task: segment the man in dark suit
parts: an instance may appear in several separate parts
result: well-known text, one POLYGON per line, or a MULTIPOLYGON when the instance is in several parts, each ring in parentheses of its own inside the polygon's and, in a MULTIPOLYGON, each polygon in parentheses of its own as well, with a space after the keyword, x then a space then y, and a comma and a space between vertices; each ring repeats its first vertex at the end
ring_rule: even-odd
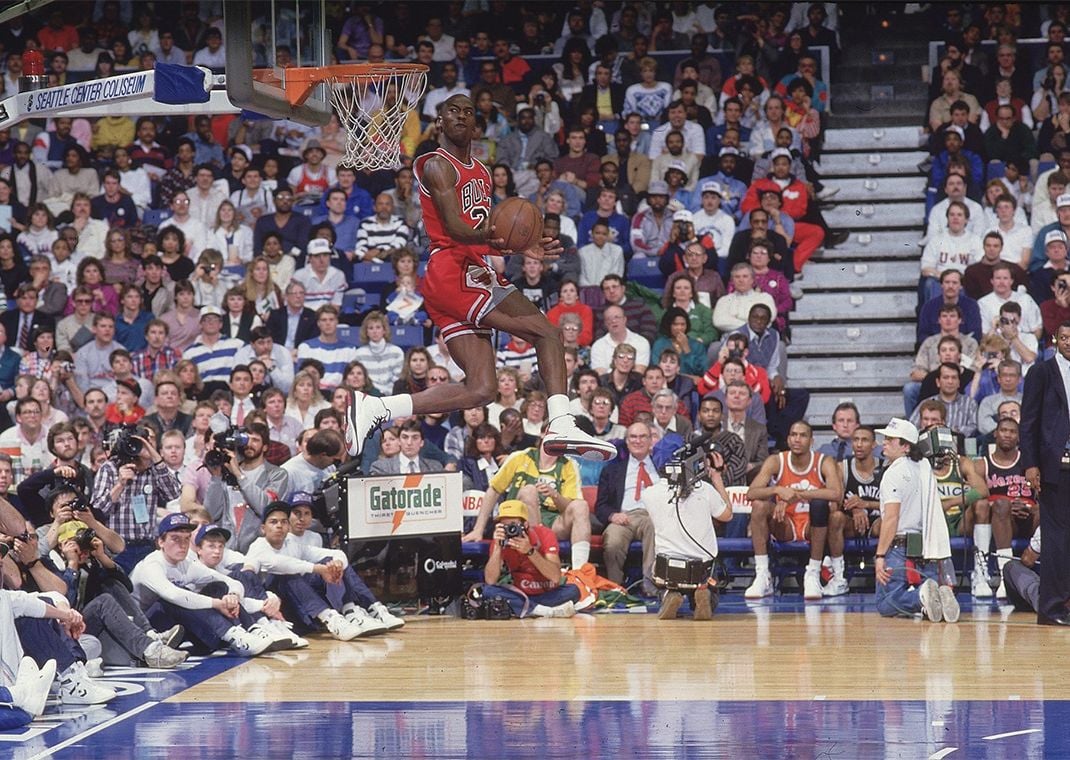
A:
POLYGON ((10 339, 10 345, 26 351, 33 350, 30 341, 33 331, 38 328, 47 329, 54 332, 55 326, 55 321, 53 317, 36 309, 38 289, 29 283, 22 283, 16 291, 16 298, 17 308, 0 314, 0 322, 5 328, 10 339))
POLYGON ((305 306, 305 288, 300 282, 290 281, 285 292, 286 304, 270 312, 266 325, 270 331, 274 342, 285 347, 295 354, 297 348, 300 344, 318 336, 319 330, 315 312, 305 306))
POLYGON ((1070 383, 1070 320, 1059 325, 1056 335, 1056 355, 1052 359, 1034 364, 1026 378, 1023 391, 1020 436, 1021 466, 1025 467, 1025 476, 1032 488, 1040 493, 1040 517, 1044 548, 1044 556, 1041 566, 1038 617, 1038 624, 1070 626, 1070 611, 1066 608, 1070 600, 1070 505, 1066 502, 1070 489, 1070 383))
POLYGON ((642 498, 643 490, 661 480, 651 456, 653 438, 650 426, 643 422, 637 422, 628 427, 626 442, 629 456, 609 463, 600 473, 595 511, 598 518, 606 527, 603 533, 603 553, 607 577, 618 584, 624 582, 624 566, 631 541, 637 539, 643 544, 643 594, 653 596, 657 593, 652 581, 654 555, 654 527, 642 498))
POLYGON ((399 431, 400 453, 391 457, 378 459, 371 465, 370 475, 395 475, 417 473, 439 472, 443 470, 443 466, 440 462, 420 456, 420 451, 424 444, 424 438, 420 421, 414 418, 402 423, 399 431))
POLYGON ((579 110, 592 106, 598 113, 599 123, 607 134, 614 134, 622 117, 625 97, 625 87, 621 84, 612 84, 612 69, 600 63, 595 68, 594 82, 582 88, 579 98, 579 110), (612 115, 608 116, 599 111, 599 94, 608 93, 612 115))
POLYGON ((768 454, 768 434, 766 426, 758 422, 747 415, 753 391, 742 381, 733 381, 725 389, 725 406, 727 413, 724 418, 724 427, 726 431, 735 434, 743 441, 747 465, 746 482, 750 482, 753 476, 764 462, 768 454))

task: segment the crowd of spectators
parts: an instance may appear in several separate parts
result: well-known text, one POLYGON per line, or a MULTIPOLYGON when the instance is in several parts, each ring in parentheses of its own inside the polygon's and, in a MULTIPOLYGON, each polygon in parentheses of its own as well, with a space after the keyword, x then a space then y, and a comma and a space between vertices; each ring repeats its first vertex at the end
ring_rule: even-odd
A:
MULTIPOLYGON (((820 215, 835 191, 820 184, 820 156, 830 92, 819 51, 839 60, 838 18, 834 4, 745 4, 624 2, 518 5, 472 0, 438 4, 356 2, 328 24, 337 60, 418 61, 430 66, 428 94, 404 122, 396 170, 353 169, 341 163, 346 137, 335 118, 324 128, 241 116, 54 118, 21 122, 0 131, 0 277, 9 308, 0 317, 0 485, 23 518, 42 530, 39 549, 20 538, 3 568, 24 584, 44 566, 62 575, 70 509, 52 514, 40 490, 76 474, 108 562, 121 574, 156 556, 178 557, 183 514, 219 524, 228 551, 245 552, 259 533, 276 538, 257 566, 268 569, 286 534, 309 529, 300 517, 280 520, 265 501, 311 492, 344 452, 339 435, 347 387, 372 394, 409 393, 463 379, 447 345, 430 328, 420 291, 427 246, 412 158, 437 147, 436 107, 454 93, 469 93, 477 110, 475 156, 491 170, 493 204, 518 195, 533 201, 567 252, 553 263, 509 258, 506 275, 562 329, 575 412, 597 436, 625 444, 627 426, 647 425, 658 465, 694 430, 713 434, 742 459, 726 463, 726 485, 745 486, 806 412, 808 395, 789 386, 787 355, 796 277, 816 250, 844 241, 820 215), (257 433, 241 460, 204 468, 214 414, 257 433), (115 425, 135 425, 153 457, 134 466, 117 462, 109 432, 115 425), (371 284, 368 275, 385 267, 394 279, 371 284)), ((950 30, 930 109, 933 198, 920 284, 919 353, 906 391, 908 416, 938 398, 957 433, 991 435, 1014 378, 1044 350, 1054 326, 1070 316, 1067 235, 1070 231, 1070 93, 1050 93, 1049 80, 1063 83, 1063 9, 1044 30, 1052 42, 1037 65, 1012 46, 1017 31, 995 3, 980 24, 950 30), (1031 183, 1034 158, 1058 163, 1031 183), (999 39, 991 61, 978 39, 999 39)), ((497 400, 488 407, 399 421, 374 437, 362 455, 366 473, 461 470, 467 487, 548 509, 551 532, 572 542, 574 566, 586 560, 591 535, 613 521, 614 505, 584 503, 581 489, 603 480, 599 465, 539 457, 547 401, 532 345, 501 336, 497 400), (559 473, 553 486, 537 477, 546 468, 559 473)), ((23 51, 42 50, 53 84, 153 67, 156 61, 223 66, 222 21, 191 2, 149 9, 102 1, 87 18, 20 16, 1 29, 4 96, 17 92, 23 51)), ((343 622, 318 621, 343 638, 373 605, 341 563, 295 553, 304 570, 352 592, 343 622)), ((860 418, 853 406, 833 422, 838 439, 823 452, 844 463, 860 418)), ((270 48, 254 35, 258 61, 292 66, 287 45, 270 48)), ((314 629, 319 613, 302 608, 300 619, 314 629)), ((4 533, 24 533, 10 518, 4 533)))

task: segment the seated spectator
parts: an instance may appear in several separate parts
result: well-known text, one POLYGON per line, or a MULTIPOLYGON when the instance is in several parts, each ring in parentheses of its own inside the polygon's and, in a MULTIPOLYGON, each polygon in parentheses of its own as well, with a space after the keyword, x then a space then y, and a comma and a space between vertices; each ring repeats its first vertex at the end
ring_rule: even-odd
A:
MULTIPOLYGON (((783 149, 777 149, 771 154, 772 162, 772 172, 767 180, 754 181, 739 208, 747 213, 759 205, 758 192, 764 188, 774 189, 780 192, 784 203, 783 211, 795 221, 795 229, 793 240, 795 249, 793 257, 795 271, 799 271, 813 253, 825 240, 825 231, 814 220, 808 205, 808 192, 804 182, 790 174, 791 156, 789 152, 783 149)), ((838 233, 835 237, 835 242, 843 242, 842 234, 838 233)))
POLYGON ((970 397, 961 393, 962 381, 962 369, 957 365, 943 362, 938 371, 937 385, 938 389, 937 394, 922 401, 913 411, 911 415, 916 424, 924 424, 921 418, 922 411, 932 406, 930 402, 940 401, 946 409, 946 424, 954 432, 967 437, 973 437, 977 430, 977 403, 970 397))
MULTIPOLYGON (((640 151, 633 147, 633 141, 638 145, 644 141, 634 136, 627 128, 619 128, 614 135, 615 162, 617 163, 620 180, 624 182, 638 194, 646 192, 650 181, 651 171, 651 162, 644 152, 640 151)), ((633 204, 624 209, 626 213, 633 214, 636 209, 633 204)), ((636 124, 641 123, 637 114, 631 114, 630 118, 636 124)), ((640 137, 648 137, 648 133, 639 132, 640 137)), ((611 160, 607 156, 603 161, 611 160)), ((626 118, 625 124, 629 123, 626 118)))
MULTIPOLYGON (((1030 228, 1036 235, 1060 227, 1057 211, 1058 198, 1065 194, 1066 187, 1070 181, 1070 176, 1059 166, 1041 174, 1034 190, 1030 228)), ((1070 170, 1070 146, 1059 152, 1060 160, 1070 170)), ((1068 98, 1068 116, 1070 116, 1070 98, 1068 98)), ((1034 239, 1034 256, 1036 251, 1034 239)))
MULTIPOLYGON (((1029 294, 1014 289, 1013 280, 1013 273, 1009 265, 1002 262, 993 266, 991 283, 992 292, 978 300, 983 329, 987 333, 999 326, 997 321, 1001 307, 1010 302, 1016 303, 1020 308, 1021 316, 1021 330, 1039 336, 1042 329, 1042 321, 1039 308, 1034 300, 1029 294)), ((1066 244, 1054 237, 1048 248, 1063 258, 1062 264, 1065 268, 1066 244)))
POLYGON ((964 392, 971 396, 980 405, 985 398, 993 394, 997 394, 1000 390, 998 369, 1002 361, 1009 361, 1009 343, 995 332, 984 336, 979 345, 978 355, 974 359, 972 364, 973 376, 968 382, 963 378, 964 392))
POLYGON ((980 260, 982 256, 983 244, 979 237, 967 230, 967 223, 971 213, 964 203, 952 202, 946 212, 948 226, 946 230, 929 239, 925 246, 921 261, 921 278, 919 282, 919 295, 921 304, 937 296, 939 287, 939 278, 942 272, 948 269, 954 269, 962 273, 971 264, 980 260))
POLYGON ((1025 164, 1037 157, 1036 141, 1030 128, 1017 119, 1018 114, 1013 106, 1007 104, 998 106, 996 121, 985 134, 986 155, 989 161, 1015 162, 1025 164))
MULTIPOLYGON (((985 234, 983 241, 983 254, 981 259, 968 267, 962 277, 962 281, 968 295, 976 301, 992 292, 992 275, 994 266, 1002 261, 1010 266, 1015 290, 1026 287, 1028 280, 1025 270, 1015 261, 1003 260, 1004 241, 1000 231, 990 231, 985 234)), ((1031 240, 1032 234, 1026 227, 1025 229, 1031 240)))
POLYGON ((488 520, 500 498, 521 500, 526 507, 533 522, 537 521, 548 527, 559 538, 571 538, 571 566, 579 568, 588 561, 590 549, 590 512, 580 493, 580 481, 576 464, 569 459, 548 455, 538 446, 514 453, 507 459, 491 480, 473 530, 463 537, 464 541, 481 540, 488 520))
POLYGON ((952 165, 960 164, 966 166, 967 174, 965 178, 968 194, 979 196, 984 178, 984 168, 981 156, 963 148, 965 135, 962 128, 952 125, 944 130, 944 149, 936 155, 930 173, 929 186, 935 188, 943 187, 952 165))
POLYGON ((672 86, 667 82, 657 81, 657 63, 653 58, 647 57, 638 61, 640 80, 626 89, 623 111, 628 114, 637 113, 643 121, 652 129, 657 126, 663 113, 668 108, 672 94, 672 86))
POLYGON ((357 234, 357 240, 355 250, 355 260, 386 260, 407 246, 412 234, 402 218, 393 214, 394 209, 392 197, 386 193, 380 193, 375 200, 375 214, 361 220, 357 234))
MULTIPOLYGON (((591 242, 591 232, 595 223, 602 222, 608 227, 608 241, 621 247, 626 258, 631 255, 630 222, 628 217, 618 212, 618 192, 616 187, 599 186, 595 208, 583 214, 578 226, 576 244, 583 247, 591 242)), ((602 163, 603 177, 606 173, 606 168, 614 165, 610 163, 602 163)))
POLYGON ((1041 302, 1039 307, 1042 315, 1044 329, 1042 340, 1047 344, 1057 333, 1060 324, 1070 318, 1070 273, 1060 273, 1054 279, 1051 285, 1052 297, 1041 302))
MULTIPOLYGON (((682 311, 688 316, 689 327, 686 333, 688 337, 695 340, 702 346, 707 346, 720 337, 712 321, 712 310, 696 298, 695 283, 687 272, 679 272, 672 275, 666 283, 661 305, 666 310, 674 307, 682 311)), ((671 333, 663 330, 666 326, 664 319, 661 320, 662 335, 669 337, 671 333)))
MULTIPOLYGON (((979 357, 983 360, 983 351, 980 343, 972 356, 964 356, 960 348, 961 341, 949 336, 944 336, 939 343, 938 349, 939 353, 938 357, 939 361, 934 369, 926 374, 920 383, 919 398, 927 398, 935 395, 938 391, 938 384, 941 365, 945 363, 960 367, 961 384, 964 389, 971 383, 975 376, 975 371, 971 367, 979 357)), ((1004 341, 1000 350, 1005 350, 1006 346, 1004 341)), ((983 344, 986 338, 982 338, 983 344)))
POLYGON ((619 405, 621 399, 642 386, 643 375, 635 369, 637 352, 634 346, 623 342, 614 348, 611 358, 611 368, 600 375, 600 385, 610 391, 613 397, 614 405, 619 405))
POLYGON ((952 203, 958 203, 966 206, 966 226, 967 231, 979 237, 985 233, 985 218, 984 211, 981 205, 966 195, 967 189, 966 180, 959 173, 950 173, 942 184, 946 197, 935 205, 929 212, 926 235, 926 240, 930 241, 948 230, 948 211, 952 203))
POLYGON ((139 219, 138 211, 130 195, 124 192, 121 185, 121 177, 117 171, 113 170, 104 171, 102 186, 102 193, 92 198, 91 205, 91 216, 95 219, 106 222, 112 229, 121 228, 128 228, 137 226, 139 219))
POLYGON ((650 363, 650 351, 647 339, 629 329, 624 310, 620 305, 610 304, 603 310, 603 318, 607 333, 593 343, 591 355, 591 366, 599 373, 609 372, 613 351, 622 344, 627 344, 636 349, 635 364, 635 371, 644 370, 650 363))
POLYGON ((762 303, 769 307, 774 321, 778 313, 775 303, 770 295, 755 288, 755 277, 753 268, 748 262, 734 265, 731 274, 730 290, 728 294, 717 300, 713 314, 713 325, 722 333, 729 333, 739 329, 746 323, 752 306, 756 303, 762 303))
POLYGON ((148 324, 153 318, 153 314, 142 309, 142 290, 134 284, 127 284, 121 287, 122 296, 120 302, 122 307, 116 319, 116 338, 129 352, 142 351, 147 345, 145 334, 148 324))
POLYGON ((978 355, 977 340, 971 336, 960 332, 962 321, 962 310, 958 304, 941 304, 939 311, 939 328, 937 332, 924 338, 915 358, 909 382, 904 386, 905 405, 912 411, 920 399, 920 384, 929 374, 938 368, 939 364, 945 361, 941 346, 946 340, 957 343, 958 354, 973 357, 978 355))
MULTIPOLYGON (((752 241, 748 261, 751 266, 754 276, 754 290, 765 292, 773 298, 777 316, 775 323, 777 329, 782 335, 786 329, 787 315, 794 309, 794 302, 791 296, 789 284, 783 273, 770 268, 769 263, 771 259, 771 247, 768 241, 757 239, 752 241)), ((729 292, 734 292, 730 283, 729 292)))
POLYGON ((980 119, 982 110, 976 98, 962 89, 962 78, 959 72, 954 70, 949 70, 944 72, 941 82, 941 94, 929 106, 928 124, 931 131, 935 132, 943 125, 950 121, 951 109, 956 102, 961 101, 966 104, 969 110, 969 121, 976 124, 980 119))
POLYGON ((957 270, 949 269, 941 273, 940 280, 941 294, 929 300, 922 306, 918 320, 918 339, 922 340, 943 331, 938 317, 944 306, 957 306, 961 327, 966 334, 973 336, 975 340, 979 340, 983 332, 980 311, 976 301, 962 292, 962 274, 957 270))
POLYGON ((719 183, 710 179, 699 186, 701 205, 693 214, 693 222, 695 230, 700 237, 708 236, 717 257, 727 258, 729 247, 736 232, 736 221, 721 208, 724 192, 719 183))
POLYGON ((828 531, 829 503, 843 500, 843 485, 835 460, 812 451, 812 428, 804 420, 792 424, 788 437, 789 450, 766 458, 746 495, 753 505, 750 525, 755 557, 756 579, 745 593, 745 597, 751 599, 769 596, 773 593, 772 577, 768 566, 768 541, 770 536, 779 541, 809 541, 811 545, 810 558, 804 578, 803 597, 808 600, 820 599, 822 595, 820 573, 825 541, 828 531), (781 514, 788 519, 774 519, 781 514))
POLYGON ((1038 303, 1046 299, 1051 291, 1053 282, 1057 279, 1059 275, 1070 270, 1068 262, 1068 246, 1067 237, 1064 231, 1060 229, 1051 231, 1045 234, 1045 250, 1047 261, 1042 267, 1032 272, 1030 276, 1029 294, 1038 303))
POLYGON ((388 322, 381 313, 374 311, 366 316, 361 325, 360 336, 361 345, 356 351, 355 359, 361 361, 367 369, 369 377, 380 393, 389 394, 395 381, 399 378, 405 355, 402 350, 389 342, 390 335, 388 322))
MULTIPOLYGON (((555 325, 562 326, 562 318, 566 315, 571 314, 575 315, 581 320, 582 328, 577 337, 578 345, 584 347, 590 346, 593 340, 593 326, 594 316, 591 307, 579 301, 579 291, 576 281, 566 279, 561 282, 558 291, 558 301, 547 313, 548 319, 555 325)), ((589 283, 593 286, 597 286, 601 279, 589 283)))
POLYGON ((1010 358, 1021 363, 1023 367, 1023 372, 1027 372, 1037 357, 1039 350, 1037 337, 1033 333, 1022 330, 1020 324, 1023 318, 1023 310, 1021 306, 1013 301, 1009 301, 1001 306, 993 334, 996 334, 1006 340, 1010 347, 1010 358))
POLYGON ((1031 253, 1033 234, 1025 214, 1019 207, 1013 196, 1007 193, 1006 186, 1001 180, 994 180, 989 183, 984 200, 985 206, 986 230, 998 232, 1003 239, 1005 251, 1005 260, 1026 267, 1031 253))
MULTIPOLYGON (((652 412, 652 405, 655 395, 665 387, 665 375, 658 364, 653 364, 644 371, 642 378, 642 387, 626 395, 620 400, 618 414, 618 423, 626 427, 633 423, 637 415, 643 412, 652 412)), ((688 410, 682 401, 678 401, 676 407, 678 414, 686 415, 688 410)))

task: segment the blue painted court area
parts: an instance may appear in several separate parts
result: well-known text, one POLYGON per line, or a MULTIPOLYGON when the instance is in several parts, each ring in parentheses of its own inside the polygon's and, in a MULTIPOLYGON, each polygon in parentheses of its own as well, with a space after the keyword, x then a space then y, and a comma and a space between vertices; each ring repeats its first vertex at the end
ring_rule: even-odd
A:
MULTIPOLYGON (((446 758, 565 757, 724 758, 926 758, 947 749, 952 757, 985 758, 1067 757, 1070 703, 1064 702, 868 702, 560 702, 545 702, 393 703, 380 704, 316 702, 273 704, 157 704, 53 755, 58 758, 266 758, 423 757, 446 758)), ((20 748, 13 757, 32 757, 20 748)))

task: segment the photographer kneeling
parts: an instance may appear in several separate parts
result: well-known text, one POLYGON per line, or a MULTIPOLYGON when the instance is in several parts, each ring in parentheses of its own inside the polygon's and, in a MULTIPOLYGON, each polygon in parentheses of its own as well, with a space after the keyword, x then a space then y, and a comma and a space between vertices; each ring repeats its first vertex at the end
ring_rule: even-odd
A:
POLYGON ((887 465, 880 484, 881 528, 875 560, 877 612, 886 617, 921 614, 933 622, 957 622, 960 610, 952 588, 931 578, 925 578, 916 566, 926 563, 939 574, 939 561, 950 557, 950 540, 932 467, 919 450, 919 434, 913 423, 894 417, 885 428, 875 431, 885 437, 883 452, 887 465))
POLYGON ((719 550, 713 520, 726 524, 732 517, 732 508, 723 480, 724 458, 714 443, 708 442, 697 450, 693 443, 666 465, 666 476, 644 491, 644 500, 655 530, 655 555, 654 572, 655 584, 666 589, 658 616, 662 620, 675 618, 686 594, 695 620, 710 620, 718 602, 718 593, 714 584, 710 584, 710 573, 719 550))
POLYGON ((526 504, 518 499, 509 499, 500 503, 489 556, 484 572, 483 598, 488 601, 495 598, 504 599, 517 617, 525 617, 525 609, 532 603, 527 615, 539 617, 571 617, 576 613, 575 604, 579 599, 579 588, 573 584, 562 585, 561 563, 557 538, 552 530, 542 525, 529 526, 527 520, 530 513, 526 504), (511 586, 497 585, 502 575, 503 563, 512 579, 511 586))
POLYGON ((207 434, 205 466, 213 476, 205 494, 204 505, 213 521, 228 531, 227 547, 244 554, 259 536, 265 508, 272 501, 285 500, 289 492, 287 472, 281 468, 266 462, 263 456, 270 436, 267 426, 260 423, 252 423, 247 426, 243 445, 238 441, 234 444, 235 431, 241 439, 240 429, 233 429, 220 434, 207 434))

